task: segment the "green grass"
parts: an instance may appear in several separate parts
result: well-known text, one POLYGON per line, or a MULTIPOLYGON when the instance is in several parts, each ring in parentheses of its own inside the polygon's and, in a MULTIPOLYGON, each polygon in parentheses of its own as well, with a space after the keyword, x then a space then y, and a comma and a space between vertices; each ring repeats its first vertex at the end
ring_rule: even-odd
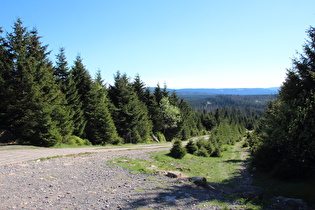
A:
MULTIPOLYGON (((145 173, 152 174, 156 172, 145 168, 155 165, 161 170, 165 170, 180 171, 189 176, 206 177, 208 182, 221 184, 232 187, 241 177, 239 169, 240 165, 244 163, 242 160, 242 154, 247 148, 242 148, 242 142, 238 142, 235 146, 227 146, 227 151, 223 152, 221 157, 212 157, 208 158, 195 156, 188 154, 182 159, 174 159, 168 155, 169 151, 154 152, 151 156, 152 160, 130 159, 126 157, 115 159, 108 162, 114 167, 119 166, 127 168, 133 171, 133 173, 145 173)), ((213 200, 200 203, 200 208, 205 204, 217 206, 221 209, 249 209, 263 209, 262 205, 267 204, 272 197, 278 196, 282 196, 290 198, 299 198, 308 203, 311 208, 315 209, 315 177, 308 180, 294 180, 296 181, 280 180, 272 177, 266 174, 256 171, 253 177, 253 186, 258 186, 265 190, 265 195, 263 201, 257 201, 253 200, 248 202, 241 198, 238 198, 237 195, 231 195, 221 200, 213 200), (232 208, 229 200, 235 200, 238 204, 232 208), (259 205, 252 204, 257 202, 259 205)))
MULTIPOLYGON (((223 152, 221 157, 200 157, 189 154, 186 154, 183 159, 175 159, 169 156, 169 151, 151 152, 151 160, 133 159, 126 157, 119 158, 108 161, 108 164, 114 167, 120 166, 128 169, 135 173, 140 173, 155 174, 154 170, 146 169, 152 165, 157 166, 159 170, 163 170, 180 171, 185 174, 192 177, 206 177, 208 182, 221 184, 227 186, 233 187, 241 176, 239 168, 242 163, 243 165, 242 152, 247 148, 242 148, 242 143, 237 143, 236 146, 227 146, 227 150, 223 152)), ((200 203, 200 207, 202 208, 204 204, 207 205, 217 206, 221 209, 261 209, 261 206, 252 204, 251 203, 234 196, 235 197, 227 197, 220 200, 205 201, 200 203), (231 200, 237 201, 238 205, 231 204, 231 200)), ((163 188, 166 187, 161 184, 159 187, 163 188)))
POLYGON ((14 150, 29 149, 39 149, 42 147, 38 147, 29 145, 7 145, 3 146, 0 146, 0 151, 7 150, 14 150))
POLYGON ((73 154, 63 155, 51 156, 49 157, 39 158, 35 160, 32 161, 43 161, 57 158, 66 157, 72 157, 76 156, 89 154, 93 154, 93 152, 85 152, 83 153, 73 154))
POLYGON ((137 159, 130 159, 126 157, 123 157, 111 160, 108 163, 114 166, 121 166, 131 170, 135 173, 154 173, 154 171, 145 169, 153 165, 157 166, 161 170, 165 170, 180 171, 185 174, 192 177, 199 176, 206 177, 209 182, 219 183, 223 183, 227 184, 229 180, 233 180, 235 176, 239 176, 240 174, 238 167, 241 163, 240 156, 241 153, 233 150, 233 146, 228 146, 227 151, 223 152, 221 157, 212 157, 212 158, 193 156, 195 155, 187 154, 183 159, 174 159, 168 155, 169 151, 154 152, 151 156, 152 161, 137 159))

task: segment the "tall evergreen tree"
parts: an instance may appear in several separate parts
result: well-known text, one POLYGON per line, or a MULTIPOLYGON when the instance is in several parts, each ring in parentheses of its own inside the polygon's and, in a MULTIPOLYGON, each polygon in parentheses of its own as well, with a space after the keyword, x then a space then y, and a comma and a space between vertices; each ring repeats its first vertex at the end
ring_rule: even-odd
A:
POLYGON ((122 142, 122 139, 118 135, 115 125, 108 108, 109 101, 107 98, 106 90, 103 84, 100 73, 99 71, 95 80, 92 85, 90 96, 90 101, 87 108, 86 112, 87 118, 86 133, 86 137, 94 144, 99 144, 104 145, 108 143, 117 144, 122 142))
MULTIPOLYGON (((7 120, 5 120, 6 110, 9 102, 8 97, 12 91, 11 89, 10 91, 9 81, 12 76, 12 64, 13 60, 10 58, 8 49, 7 48, 7 43, 4 37, 0 36, 0 129, 4 129, 7 125, 7 120)), ((1 36, 3 32, 1 28, 0 27, 0 34, 1 36)))
MULTIPOLYGON (((86 111, 89 104, 90 98, 89 100, 90 94, 90 92, 92 88, 92 80, 90 75, 87 70, 83 64, 81 57, 78 55, 70 72, 72 80, 73 80, 76 90, 78 94, 78 101, 75 97, 74 100, 76 100, 76 105, 73 104, 75 111, 76 112, 74 121, 76 125, 75 130, 75 134, 79 136, 80 137, 85 137, 85 133, 84 133, 87 120, 86 111)), ((73 81, 69 81, 69 83, 71 82, 73 81)))
POLYGON ((71 133, 71 123, 69 123, 67 114, 64 110, 64 97, 54 82, 52 65, 48 58, 47 46, 43 46, 38 35, 36 30, 28 31, 22 24, 22 22, 19 18, 14 25, 13 32, 8 34, 6 44, 6 49, 8 50, 10 59, 8 68, 5 73, 11 76, 5 82, 7 86, 6 101, 5 120, 7 120, 7 129, 13 132, 25 142, 29 142, 33 144, 44 146, 49 146, 53 145, 62 139, 62 137, 71 133))
POLYGON ((115 107, 115 112, 113 113, 115 125, 120 136, 123 137, 126 143, 135 143, 147 141, 150 137, 150 134, 152 129, 152 125, 148 117, 148 113, 147 108, 144 103, 140 102, 126 74, 121 75, 118 71, 114 78, 115 81, 113 86, 110 86, 109 91, 109 96, 113 103, 115 107))
POLYGON ((68 82, 70 74, 70 69, 69 71, 68 63, 66 59, 65 53, 65 49, 64 48, 60 48, 59 54, 56 55, 57 61, 56 59, 56 64, 54 68, 54 77, 56 81, 56 82, 60 87, 62 91, 66 94, 66 93, 68 90, 68 82))
POLYGON ((136 75, 136 76, 133 83, 132 84, 133 88, 136 93, 138 97, 141 102, 146 103, 147 101, 146 95, 145 90, 146 92, 145 85, 145 84, 141 79, 139 75, 136 75))
POLYGON ((251 147, 255 148, 253 163, 260 169, 268 171, 272 171, 278 175, 283 176, 289 176, 294 177, 309 174, 315 170, 315 128, 315 76, 315 28, 311 27, 308 31, 309 39, 304 46, 304 54, 300 54, 300 58, 293 59, 293 68, 288 70, 287 77, 279 93, 279 99, 269 105, 263 117, 260 125, 256 131, 257 135, 251 143, 251 147))

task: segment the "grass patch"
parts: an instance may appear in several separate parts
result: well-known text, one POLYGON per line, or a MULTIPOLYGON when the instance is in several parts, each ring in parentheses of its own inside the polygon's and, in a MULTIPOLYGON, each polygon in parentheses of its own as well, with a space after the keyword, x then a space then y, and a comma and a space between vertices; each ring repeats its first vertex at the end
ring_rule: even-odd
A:
POLYGON ((151 170, 146 169, 152 165, 156 166, 161 170, 165 170, 180 171, 185 174, 192 177, 198 176, 199 177, 201 176, 206 177, 209 182, 220 183, 228 184, 229 180, 234 180, 235 176, 239 176, 240 174, 238 167, 241 163, 240 156, 241 153, 234 151, 233 146, 228 146, 226 151, 222 153, 222 157, 201 157, 188 154, 182 159, 175 159, 169 156, 169 151, 154 152, 151 156, 152 161, 137 159, 132 159, 125 157, 109 160, 108 164, 114 166, 121 166, 128 169, 133 171, 133 173, 144 173, 151 174, 155 172, 151 170))
MULTIPOLYGON (((155 173, 155 170, 148 170, 152 165, 156 166, 159 170, 180 171, 185 174, 192 177, 206 177, 208 182, 215 183, 231 187, 235 186, 241 177, 240 168, 242 164, 244 164, 243 158, 243 153, 247 149, 242 147, 242 142, 238 142, 235 146, 227 145, 226 147, 226 151, 222 152, 222 157, 203 157, 187 154, 181 159, 176 159, 171 157, 168 151, 151 152, 151 160, 131 159, 127 157, 123 157, 110 160, 106 163, 114 167, 118 166, 126 168, 132 171, 132 173, 144 173, 151 174, 155 173)), ((221 209, 262 209, 261 204, 257 205, 250 201, 239 198, 235 193, 234 197, 228 196, 224 198, 201 202, 198 204, 202 208, 210 205, 213 206, 217 206, 221 209)), ((155 187, 163 189, 168 188, 161 183, 155 187)), ((146 181, 154 181, 154 176, 150 176, 146 181)), ((138 191, 142 189, 134 189, 138 191)))
POLYGON ((151 161, 144 160, 140 159, 131 159, 127 157, 121 157, 119 158, 113 159, 108 161, 107 164, 108 164, 113 167, 121 166, 130 170, 134 173, 143 173, 150 174, 155 173, 151 170, 150 170, 145 169, 151 165, 151 161))
POLYGON ((89 154, 93 154, 93 152, 85 152, 83 153, 73 154, 63 155, 51 156, 49 157, 39 158, 35 160, 32 161, 43 161, 51 159, 66 157, 72 157, 76 156, 89 154))
POLYGON ((0 146, 0 151, 7 150, 14 150, 29 149, 39 149, 42 147, 38 147, 30 145, 3 145, 5 146, 0 146))
POLYGON ((134 188, 135 191, 140 192, 144 192, 146 190, 143 188, 134 188))

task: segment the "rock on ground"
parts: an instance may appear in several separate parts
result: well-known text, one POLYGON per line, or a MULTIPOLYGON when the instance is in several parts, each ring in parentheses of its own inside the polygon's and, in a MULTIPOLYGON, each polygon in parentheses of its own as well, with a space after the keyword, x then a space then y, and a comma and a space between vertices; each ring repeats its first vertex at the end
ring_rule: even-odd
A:
POLYGON ((122 157, 148 159, 149 157, 148 150, 134 150, 130 151, 125 151, 111 152, 56 158, 43 161, 31 161, 0 166, 0 209, 112 209, 132 209, 141 208, 164 209, 174 208, 177 209, 214 209, 216 207, 201 203, 203 202, 219 198, 217 193, 210 192, 206 189, 197 187, 193 184, 189 182, 178 182, 174 179, 169 177, 150 174, 135 174, 128 170, 121 167, 112 167, 107 164, 107 161, 113 158, 122 157))

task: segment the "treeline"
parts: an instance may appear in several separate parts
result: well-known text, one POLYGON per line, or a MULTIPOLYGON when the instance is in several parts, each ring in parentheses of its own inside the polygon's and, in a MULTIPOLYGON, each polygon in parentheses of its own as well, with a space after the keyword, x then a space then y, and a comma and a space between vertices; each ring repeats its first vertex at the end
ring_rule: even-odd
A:
POLYGON ((226 108, 237 108, 243 113, 249 113, 250 111, 255 112, 258 114, 262 115, 265 109, 269 103, 271 101, 277 99, 277 95, 213 95, 215 96, 211 96, 202 98, 190 98, 186 99, 189 103, 191 107, 197 110, 202 110, 213 111, 219 108, 225 107, 226 108))
POLYGON ((41 146, 52 146, 60 143, 97 144, 139 143, 152 140, 153 135, 161 139, 171 140, 175 137, 183 139, 205 133, 205 128, 202 124, 198 114, 191 109, 187 102, 177 97, 176 93, 171 93, 157 85, 154 91, 150 91, 141 80, 139 76, 135 77, 133 81, 125 74, 117 72, 114 78, 114 84, 106 88, 99 72, 93 80, 83 63, 82 58, 78 55, 72 67, 68 65, 63 47, 56 57, 55 65, 48 57, 47 46, 42 44, 36 30, 29 30, 23 26, 22 21, 18 19, 14 25, 13 32, 9 33, 4 37, 0 37, 0 128, 11 132, 22 143, 28 143, 41 146))
POLYGON ((0 37, 0 141, 8 141, 10 138, 1 138, 1 131, 11 134, 10 137, 19 143, 43 146, 52 146, 58 144, 86 145, 90 144, 97 145, 128 143, 139 143, 151 141, 170 141, 175 138, 184 140, 194 136, 209 134, 213 130, 212 136, 218 136, 213 144, 220 150, 222 144, 236 142, 231 136, 227 137, 226 133, 231 133, 229 129, 241 131, 253 127, 254 118, 246 116, 239 109, 219 108, 213 111, 205 110, 195 110, 183 99, 174 92, 168 91, 166 87, 147 88, 138 74, 132 79, 125 74, 118 72, 114 75, 114 83, 106 86, 99 71, 93 79, 85 67, 81 57, 77 56, 72 66, 68 64, 65 54, 65 49, 61 48, 54 62, 50 60, 46 45, 42 45, 37 30, 29 30, 23 26, 22 21, 18 19, 14 25, 12 32, 0 37))
POLYGON ((308 31, 309 38, 303 47, 304 51, 298 58, 293 59, 293 65, 291 69, 288 69, 286 79, 279 92, 279 98, 271 103, 270 103, 263 116, 259 125, 250 139, 250 143, 253 154, 253 159, 252 164, 259 169, 275 176, 290 178, 305 177, 314 175, 315 167, 315 28, 311 27, 308 31))

